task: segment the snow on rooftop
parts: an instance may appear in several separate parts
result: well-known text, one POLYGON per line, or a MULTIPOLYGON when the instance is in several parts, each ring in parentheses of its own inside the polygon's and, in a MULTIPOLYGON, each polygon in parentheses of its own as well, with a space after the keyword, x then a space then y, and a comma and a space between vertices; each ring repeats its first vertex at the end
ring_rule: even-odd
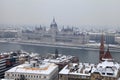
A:
POLYGON ((15 80, 13 79, 0 79, 3 80, 15 80))
POLYGON ((110 60, 106 60, 102 62, 97 65, 95 69, 95 66, 92 70, 92 74, 94 72, 98 72, 99 73, 103 76, 107 76, 116 77, 118 73, 120 66, 117 62, 109 61, 110 60))
POLYGON ((58 73, 61 74, 68 74, 70 70, 66 67, 69 67, 67 65, 58 73))
POLYGON ((69 65, 67 65, 58 73, 61 74, 70 74, 79 75, 83 75, 90 76, 91 72, 90 74, 90 71, 93 65, 94 67, 94 64, 85 63, 81 63, 77 64, 78 63, 73 63, 69 65))
MULTIPOLYGON (((31 64, 27 63, 23 64, 15 67, 7 71, 7 72, 11 72, 24 73, 28 73, 41 74, 50 74, 53 70, 57 68, 58 66, 53 63, 45 63, 47 62, 40 64, 39 63, 37 67, 35 67, 31 66, 35 64, 29 63, 31 64)), ((33 61, 33 63, 34 63, 34 62, 33 61)))
POLYGON ((33 57, 38 56, 38 53, 32 53, 31 52, 30 57, 33 57))
POLYGON ((63 55, 59 55, 59 57, 55 58, 44 59, 45 62, 57 63, 64 62, 69 62, 71 58, 72 60, 73 56, 67 55, 69 56, 63 55))
POLYGON ((102 68, 111 67, 116 67, 118 70, 119 68, 120 67, 118 63, 116 62, 105 60, 105 61, 98 64, 97 68, 100 68, 98 67, 102 66, 102 68))
POLYGON ((93 74, 95 72, 100 73, 101 76, 107 76, 116 77, 118 73, 120 68, 120 64, 119 64, 116 62, 108 60, 106 60, 100 63, 95 65, 96 64, 82 63, 77 64, 79 63, 74 63, 66 65, 59 73, 60 74, 68 74, 79 75, 83 75, 90 76, 92 72, 93 74))

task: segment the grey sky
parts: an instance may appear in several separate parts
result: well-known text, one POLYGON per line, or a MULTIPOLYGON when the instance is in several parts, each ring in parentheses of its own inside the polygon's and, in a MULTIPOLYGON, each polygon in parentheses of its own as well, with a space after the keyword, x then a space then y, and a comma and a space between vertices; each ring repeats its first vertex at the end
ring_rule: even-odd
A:
POLYGON ((120 25, 120 0, 0 0, 0 24, 45 24, 49 25, 51 22, 53 17, 55 17, 58 24, 63 25, 82 25, 86 24, 99 25, 120 25))

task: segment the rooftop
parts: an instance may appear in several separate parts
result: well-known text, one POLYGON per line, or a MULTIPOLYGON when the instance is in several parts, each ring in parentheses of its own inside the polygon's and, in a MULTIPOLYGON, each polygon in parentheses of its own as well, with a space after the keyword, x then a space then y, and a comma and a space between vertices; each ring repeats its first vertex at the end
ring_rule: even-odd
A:
POLYGON ((55 58, 55 55, 51 55, 53 54, 49 55, 50 56, 46 59, 44 59, 45 62, 58 63, 64 62, 68 62, 75 56, 69 56, 71 55, 65 56, 67 55, 58 54, 58 57, 55 58))
POLYGON ((95 67, 92 69, 92 72, 97 72, 103 76, 107 76, 116 77, 118 73, 120 66, 117 62, 112 61, 108 60, 106 60, 100 63, 95 67))
POLYGON ((105 60, 102 62, 98 64, 94 64, 84 63, 71 63, 65 66, 59 73, 60 74, 69 74, 80 75, 91 76, 91 73, 98 73, 102 76, 103 76, 117 77, 120 67, 120 63, 119 65, 118 63, 111 60, 112 61, 105 59, 107 60, 105 60))
POLYGON ((58 66, 53 63, 39 62, 39 63, 35 61, 31 61, 29 62, 31 63, 27 62, 26 63, 15 67, 7 71, 7 72, 11 72, 24 73, 28 73, 41 74, 50 74, 53 70, 57 68, 58 66))
POLYGON ((94 66, 94 64, 84 63, 78 63, 80 64, 74 63, 70 63, 70 64, 64 67, 59 73, 60 74, 69 74, 82 75, 90 76, 92 67, 94 66))

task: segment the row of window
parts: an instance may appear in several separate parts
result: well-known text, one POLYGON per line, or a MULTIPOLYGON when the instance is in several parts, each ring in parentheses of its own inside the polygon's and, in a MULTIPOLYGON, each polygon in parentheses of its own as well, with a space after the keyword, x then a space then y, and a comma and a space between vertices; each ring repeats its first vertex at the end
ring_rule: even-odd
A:
MULTIPOLYGON (((85 75, 82 76, 81 74, 81 76, 69 75, 68 78, 81 79, 90 79, 90 77, 88 76, 83 76, 85 75)), ((64 76, 61 75, 58 77, 62 78, 64 76)))
POLYGON ((99 79, 112 80, 116 80, 116 78, 112 77, 106 77, 98 75, 92 75, 92 79, 93 78, 97 80, 99 79))
MULTIPOLYGON (((48 77, 46 76, 34 75, 30 75, 26 74, 22 75, 24 74, 12 74, 12 77, 19 77, 32 78, 44 78, 44 79, 48 77)), ((7 77, 11 77, 10 74, 6 74, 7 77)))

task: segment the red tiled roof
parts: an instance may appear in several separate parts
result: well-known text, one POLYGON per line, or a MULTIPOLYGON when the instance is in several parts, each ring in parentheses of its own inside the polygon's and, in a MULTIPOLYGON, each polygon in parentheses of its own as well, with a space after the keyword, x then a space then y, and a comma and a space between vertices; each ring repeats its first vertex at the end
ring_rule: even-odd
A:
POLYGON ((108 59, 112 59, 112 57, 110 53, 109 48, 108 49, 105 54, 103 58, 108 59))

